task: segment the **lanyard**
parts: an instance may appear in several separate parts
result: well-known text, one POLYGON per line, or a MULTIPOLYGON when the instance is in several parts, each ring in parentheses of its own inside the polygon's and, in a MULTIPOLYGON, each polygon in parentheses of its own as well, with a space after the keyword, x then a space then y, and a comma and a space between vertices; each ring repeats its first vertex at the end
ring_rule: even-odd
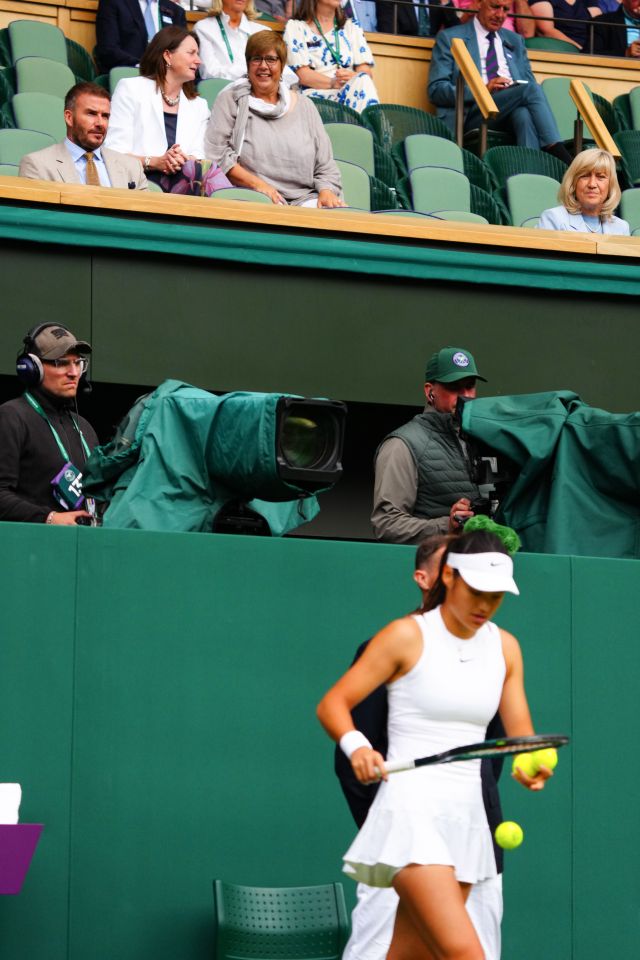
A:
POLYGON ((318 19, 314 16, 314 23, 319 32, 337 67, 341 67, 340 46, 339 34, 336 17, 334 17, 334 26, 333 30, 334 36, 335 48, 330 45, 319 23, 318 19))
POLYGON ((234 61, 234 57, 224 25, 221 15, 217 15, 216 18, 218 22, 222 37, 226 46, 230 61, 233 63, 234 61))
MULTIPOLYGON (((27 400, 32 407, 48 424, 51 430, 60 452, 66 462, 70 462, 69 456, 57 432, 39 403, 27 390, 24 395, 27 400)), ((71 419, 75 428, 79 434, 86 458, 90 457, 90 451, 82 433, 72 415, 71 419)))

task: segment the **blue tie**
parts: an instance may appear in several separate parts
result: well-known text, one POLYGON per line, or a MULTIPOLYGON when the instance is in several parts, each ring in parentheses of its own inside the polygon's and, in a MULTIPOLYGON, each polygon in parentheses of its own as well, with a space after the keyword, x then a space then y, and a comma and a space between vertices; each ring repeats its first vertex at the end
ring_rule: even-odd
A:
POLYGON ((488 40, 489 44, 486 56, 485 65, 487 83, 492 79, 498 76, 498 61, 495 46, 495 32, 489 30, 488 35, 488 40))
POLYGON ((146 9, 144 15, 144 19, 149 40, 151 40, 155 35, 157 31, 157 24, 154 19, 152 10, 151 8, 152 0, 147 0, 146 9))

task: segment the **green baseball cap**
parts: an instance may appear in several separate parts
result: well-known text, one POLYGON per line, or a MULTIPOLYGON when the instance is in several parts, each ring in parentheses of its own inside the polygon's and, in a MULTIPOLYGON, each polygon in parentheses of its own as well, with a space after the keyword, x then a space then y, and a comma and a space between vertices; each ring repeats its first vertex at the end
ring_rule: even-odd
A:
POLYGON ((470 377, 485 381, 487 380, 478 373, 473 355, 467 350, 457 347, 446 347, 434 353, 428 361, 425 373, 425 382, 431 382, 450 383, 470 377))

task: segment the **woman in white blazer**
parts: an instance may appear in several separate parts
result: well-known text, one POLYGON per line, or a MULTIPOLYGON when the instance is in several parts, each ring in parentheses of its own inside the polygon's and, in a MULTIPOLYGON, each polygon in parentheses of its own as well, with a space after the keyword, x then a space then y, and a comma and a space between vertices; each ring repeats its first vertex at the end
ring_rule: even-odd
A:
POLYGON ((614 235, 630 235, 630 230, 628 222, 612 215, 620 201, 621 193, 617 178, 614 158, 606 151, 595 148, 580 152, 568 168, 563 178, 557 198, 563 205, 543 211, 537 226, 541 229, 574 231, 614 235))
POLYGON ((113 96, 110 121, 105 145, 114 150, 136 156, 141 160, 147 177, 168 192, 181 176, 182 166, 190 159, 201 160, 204 156, 204 137, 210 113, 207 102, 196 94, 195 78, 200 62, 198 41, 194 34, 181 27, 171 26, 159 31, 148 44, 140 64, 140 77, 119 80, 113 96))

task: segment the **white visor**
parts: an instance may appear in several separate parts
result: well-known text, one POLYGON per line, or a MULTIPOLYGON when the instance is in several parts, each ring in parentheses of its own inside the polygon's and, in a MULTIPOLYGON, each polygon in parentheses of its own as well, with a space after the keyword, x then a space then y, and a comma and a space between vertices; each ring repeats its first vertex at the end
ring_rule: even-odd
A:
POLYGON ((446 564, 453 568, 458 570, 465 583, 474 589, 484 592, 509 592, 519 596, 519 591, 513 578, 513 562, 510 556, 497 552, 489 552, 474 554, 461 554, 450 552, 446 559, 446 564))

